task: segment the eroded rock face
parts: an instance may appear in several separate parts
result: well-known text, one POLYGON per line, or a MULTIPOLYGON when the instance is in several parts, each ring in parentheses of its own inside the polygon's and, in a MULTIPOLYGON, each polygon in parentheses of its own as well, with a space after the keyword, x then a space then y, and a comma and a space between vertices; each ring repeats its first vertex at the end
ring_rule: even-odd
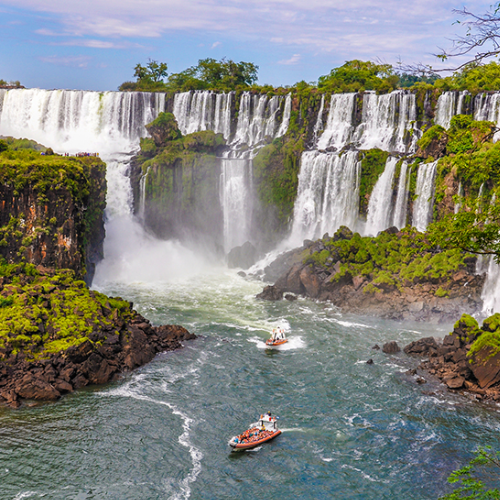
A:
POLYGON ((111 325, 108 332, 102 332, 98 339, 102 345, 87 341, 60 354, 52 355, 47 359, 27 363, 21 355, 0 364, 0 402, 15 408, 19 406, 22 399, 37 400, 56 400, 62 395, 92 384, 103 384, 117 377, 121 373, 132 370, 149 362, 160 352, 181 348, 181 341, 197 338, 181 326, 173 325, 152 326, 148 320, 138 314, 128 325, 111 325), (113 333, 118 328, 119 334, 113 333))
POLYGON ((409 355, 425 358, 420 364, 418 368, 430 375, 439 378, 450 390, 465 390, 472 393, 479 399, 489 399, 500 401, 500 353, 493 354, 492 347, 487 346, 474 353, 470 352, 474 342, 488 331, 488 320, 483 324, 483 328, 479 329, 477 323, 472 317, 465 315, 455 325, 452 333, 444 337, 442 342, 432 337, 424 338, 411 343, 404 348, 404 352, 409 355))
MULTIPOLYGON (((62 184, 41 194, 36 185, 28 184, 18 192, 12 182, 5 182, 0 185, 0 226, 7 230, 3 232, 3 240, 0 246, 0 256, 10 263, 19 262, 23 259, 29 263, 46 267, 62 269, 66 268, 74 270, 79 277, 83 277, 86 269, 86 280, 89 285, 93 277, 96 265, 103 257, 104 226, 103 215, 106 193, 105 164, 96 157, 78 158, 79 166, 85 174, 75 175, 76 188, 72 191, 69 186, 62 184), (79 199, 74 193, 87 193, 79 199)), ((38 173, 38 166, 34 166, 32 176, 43 175, 38 173)))
MULTIPOLYGON (((374 273, 353 275, 346 268, 346 264, 333 242, 348 240, 353 237, 352 232, 342 227, 333 237, 315 241, 305 241, 303 246, 280 256, 277 260, 265 269, 264 279, 267 281, 281 273, 275 280, 275 285, 285 293, 291 293, 329 302, 345 311, 391 319, 433 322, 453 322, 464 313, 473 314, 482 309, 481 293, 486 275, 475 275, 475 257, 466 257, 458 270, 439 276, 416 276, 409 279, 398 276, 380 280, 374 273)), ((408 237, 395 232, 392 228, 386 231, 395 240, 408 237)))

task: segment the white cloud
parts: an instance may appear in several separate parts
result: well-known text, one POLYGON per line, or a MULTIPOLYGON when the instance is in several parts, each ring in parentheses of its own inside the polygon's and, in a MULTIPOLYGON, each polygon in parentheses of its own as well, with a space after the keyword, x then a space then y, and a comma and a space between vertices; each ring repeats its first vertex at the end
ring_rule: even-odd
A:
MULTIPOLYGON (((240 41, 266 41, 298 48, 303 55, 305 51, 322 53, 336 51, 349 57, 355 57, 357 52, 386 58, 398 54, 419 56, 426 51, 431 52, 425 47, 449 46, 448 39, 461 30, 461 25, 451 25, 459 16, 451 11, 458 6, 455 0, 414 0, 410 3, 397 0, 307 0, 188 0, 106 0, 87 0, 83 3, 69 0, 0 0, 5 5, 13 5, 19 9, 28 9, 51 14, 53 22, 58 21, 62 28, 54 31, 46 29, 37 30, 38 35, 57 36, 64 32, 70 37, 114 39, 158 38, 168 34, 192 36, 193 32, 240 41)), ((492 0, 474 0, 471 10, 480 13, 487 11, 492 0)), ((106 42, 91 41, 96 48, 111 48, 106 42)), ((212 45, 213 49, 223 42, 217 41, 212 45)), ((125 47, 117 44, 113 48, 125 47)))
POLYGON ((294 54, 290 59, 278 61, 278 64, 285 65, 293 65, 297 64, 300 60, 301 59, 301 55, 299 54, 294 54))
POLYGON ((87 68, 90 61, 92 57, 86 56, 57 56, 48 56, 38 58, 43 62, 58 65, 74 67, 81 68, 87 68))
POLYGON ((213 43, 211 47, 213 49, 223 44, 219 41, 217 41, 213 43))

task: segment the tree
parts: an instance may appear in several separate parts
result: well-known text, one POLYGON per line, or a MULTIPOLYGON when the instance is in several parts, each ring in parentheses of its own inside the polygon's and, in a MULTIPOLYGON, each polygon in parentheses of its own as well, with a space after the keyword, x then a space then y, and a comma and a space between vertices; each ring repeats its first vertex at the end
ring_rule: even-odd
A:
POLYGON ((198 65, 188 68, 182 72, 170 75, 168 82, 168 89, 174 91, 201 90, 206 89, 227 91, 234 90, 239 87, 248 87, 255 83, 257 79, 258 66, 252 63, 246 62, 237 62, 223 58, 219 62, 212 58, 207 58, 198 61, 198 65))
POLYGON ((443 50, 437 55, 441 60, 445 60, 451 57, 464 56, 472 56, 467 62, 460 65, 455 69, 459 69, 469 64, 481 64, 484 60, 500 54, 500 3, 497 2, 494 6, 494 11, 489 11, 482 15, 477 15, 471 12, 464 7, 462 10, 454 10, 454 12, 464 17, 466 20, 462 22, 458 21, 456 23, 466 27, 466 32, 465 36, 459 36, 453 42, 453 46, 449 51, 443 50))
POLYGON ((139 62, 134 69, 135 70, 134 75, 137 79, 136 82, 124 82, 119 87, 119 91, 159 91, 166 90, 166 86, 164 80, 168 75, 168 67, 166 63, 154 61, 150 59, 146 66, 142 66, 139 62))
POLYGON ((164 78, 166 78, 168 74, 167 71, 168 67, 167 64, 162 62, 158 63, 157 61, 149 59, 148 65, 144 66, 138 63, 135 67, 135 71, 134 76, 136 76, 138 81, 143 82, 151 82, 156 83, 163 82, 164 78))
POLYGON ((318 80, 318 88, 324 91, 331 92, 356 92, 362 90, 376 90, 380 92, 388 92, 394 90, 397 86, 399 78, 393 71, 392 65, 386 64, 378 64, 368 61, 352 60, 337 68, 332 69, 328 75, 321 76, 318 80))
MULTIPOLYGON (((451 493, 439 498, 442 500, 457 500, 461 499, 478 500, 496 500, 500 499, 500 490, 497 488, 488 489, 484 482, 478 477, 488 472, 488 467, 493 467, 500 468, 500 452, 493 452, 490 447, 481 448, 481 446, 476 453, 475 457, 470 461, 468 465, 452 472, 447 481, 452 484, 460 483, 462 484, 451 493)), ((498 474, 493 478, 498 484, 498 474)))

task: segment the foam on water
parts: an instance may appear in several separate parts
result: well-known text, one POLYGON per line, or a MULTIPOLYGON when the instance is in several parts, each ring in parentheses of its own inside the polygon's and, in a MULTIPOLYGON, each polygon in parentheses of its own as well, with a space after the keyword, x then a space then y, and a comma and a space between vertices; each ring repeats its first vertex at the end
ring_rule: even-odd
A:
MULTIPOLYGON (((203 458, 203 453, 190 441, 192 419, 174 405, 166 401, 158 400, 142 393, 140 381, 145 379, 145 375, 138 375, 131 381, 120 387, 107 391, 104 395, 131 398, 155 404, 164 406, 170 409, 173 415, 180 417, 182 424, 183 432, 178 438, 178 442, 183 446, 188 449, 192 462, 192 468, 189 474, 179 482, 179 487, 180 491, 174 494, 171 498, 176 500, 187 499, 191 496, 191 483, 195 482, 202 469, 201 463, 203 458)), ((190 375, 189 370, 181 375, 184 377, 190 375)), ((167 492, 170 488, 165 484, 167 492)), ((166 385, 164 386, 165 393, 167 391, 166 385)))

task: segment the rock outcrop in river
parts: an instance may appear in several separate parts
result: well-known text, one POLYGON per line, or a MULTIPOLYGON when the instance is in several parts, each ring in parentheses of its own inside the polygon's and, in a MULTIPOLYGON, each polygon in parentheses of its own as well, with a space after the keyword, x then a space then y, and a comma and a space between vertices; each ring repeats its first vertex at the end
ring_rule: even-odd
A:
MULTIPOLYGON (((399 230, 392 228, 383 232, 377 238, 365 237, 352 233, 347 227, 341 227, 332 238, 327 235, 316 241, 305 241, 303 247, 284 254, 266 269, 264 279, 268 281, 275 281, 275 287, 281 292, 289 292, 324 301, 329 301, 343 310, 393 319, 441 322, 452 321, 464 313, 473 313, 481 309, 481 292, 485 277, 475 274, 476 257, 457 250, 442 251, 431 246, 424 235, 412 229, 399 230)), ((280 298, 280 293, 270 293, 269 288, 266 295, 259 298, 280 298)))
POLYGON ((424 358, 418 368, 428 374, 437 377, 450 389, 470 392, 478 399, 491 399, 500 402, 500 349, 498 345, 498 336, 500 332, 500 313, 485 319, 480 329, 476 320, 468 315, 463 315, 460 320, 455 323, 453 332, 440 342, 432 337, 426 338, 413 342, 404 348, 405 354, 424 358))

